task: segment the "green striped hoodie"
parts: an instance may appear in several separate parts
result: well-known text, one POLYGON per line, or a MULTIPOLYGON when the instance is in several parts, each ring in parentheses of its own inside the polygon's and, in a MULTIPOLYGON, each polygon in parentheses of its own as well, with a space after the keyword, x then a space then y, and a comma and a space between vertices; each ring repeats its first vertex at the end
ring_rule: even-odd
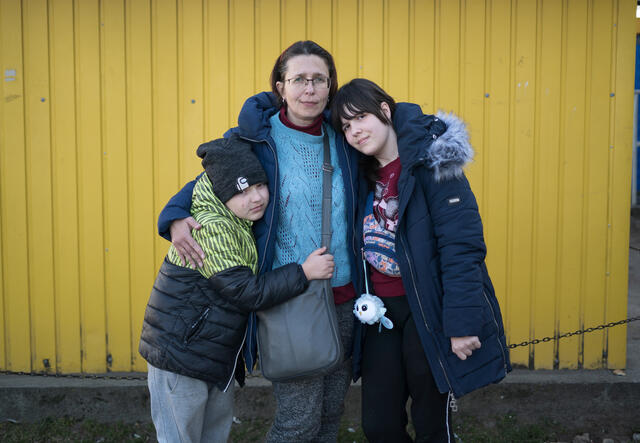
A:
MULTIPOLYGON (((203 276, 207 278, 226 269, 237 266, 247 266, 255 273, 257 269, 257 252, 251 227, 253 222, 238 217, 221 202, 213 192, 212 185, 206 173, 203 173, 198 179, 194 187, 192 198, 191 215, 202 225, 201 229, 192 231, 193 237, 202 248, 206 256, 203 267, 197 269, 203 276)), ((172 244, 167 255, 168 260, 175 265, 182 266, 181 261, 174 246, 172 244)))

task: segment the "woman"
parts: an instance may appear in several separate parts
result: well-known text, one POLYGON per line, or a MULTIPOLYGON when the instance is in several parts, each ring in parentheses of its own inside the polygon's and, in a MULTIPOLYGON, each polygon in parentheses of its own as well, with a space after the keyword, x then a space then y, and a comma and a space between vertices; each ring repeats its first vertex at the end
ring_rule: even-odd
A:
POLYGON ((359 189, 356 237, 363 249, 366 270, 376 295, 382 299, 387 310, 385 314, 393 323, 393 329, 365 326, 364 338, 354 351, 355 365, 362 374, 362 425, 369 442, 397 442, 412 441, 406 431, 407 422, 406 405, 408 397, 412 398, 411 413, 417 441, 441 442, 454 441, 449 416, 449 400, 503 378, 510 367, 500 311, 484 262, 486 251, 477 204, 462 169, 473 155, 463 123, 452 115, 425 115, 417 105, 396 102, 370 80, 355 79, 340 88, 331 106, 334 127, 345 136, 348 143, 364 155, 359 189))
MULTIPOLYGON (((301 263, 308 254, 320 246, 323 132, 329 132, 333 168, 332 240, 329 252, 334 256, 335 270, 332 283, 342 341, 348 356, 351 352, 353 331, 352 301, 355 296, 352 276, 357 276, 353 231, 356 193, 357 153, 346 146, 342 137, 336 135, 328 121, 327 106, 337 89, 337 74, 332 56, 313 41, 300 41, 287 48, 276 60, 271 75, 272 92, 257 94, 246 101, 238 118, 239 126, 230 130, 249 142, 268 175, 270 202, 262 219, 253 225, 259 257, 259 273, 265 272, 291 262, 301 263)), ((351 376, 351 359, 346 359, 339 368, 326 376, 285 383, 274 383, 273 388, 277 403, 275 419, 266 440, 271 442, 294 441, 335 441, 351 376)), ((159 228, 161 235, 168 237, 169 229, 172 242, 183 258, 199 264, 202 259, 201 251, 190 235, 190 230, 199 226, 189 216, 193 184, 188 184, 169 203, 160 215, 159 228)), ((250 335, 247 340, 247 367, 252 368, 255 355, 255 338, 250 335)))

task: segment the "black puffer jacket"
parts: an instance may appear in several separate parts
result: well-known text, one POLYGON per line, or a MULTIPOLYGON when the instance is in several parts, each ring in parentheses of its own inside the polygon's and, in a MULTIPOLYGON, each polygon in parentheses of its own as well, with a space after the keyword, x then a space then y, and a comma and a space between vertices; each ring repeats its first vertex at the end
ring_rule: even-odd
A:
POLYGON ((290 264, 257 277, 248 267, 238 266, 224 270, 207 279, 197 271, 175 265, 165 259, 154 284, 146 310, 139 347, 140 354, 152 365, 158 368, 210 382, 221 390, 226 390, 235 375, 240 384, 244 385, 244 366, 241 353, 246 334, 248 316, 250 312, 265 309, 292 298, 306 289, 308 282, 300 265, 290 264))

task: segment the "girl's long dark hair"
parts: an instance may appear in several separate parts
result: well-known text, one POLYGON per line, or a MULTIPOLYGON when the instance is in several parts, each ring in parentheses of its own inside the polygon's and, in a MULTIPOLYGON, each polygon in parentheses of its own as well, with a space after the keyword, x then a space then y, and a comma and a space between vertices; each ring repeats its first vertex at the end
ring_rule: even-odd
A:
MULTIPOLYGON (((356 78, 347 83, 340 88, 331 102, 331 112, 332 124, 337 132, 342 133, 342 119, 349 120, 357 115, 365 113, 373 114, 382 122, 387 125, 392 125, 392 120, 396 107, 395 100, 374 82, 366 79, 356 78), (391 114, 391 119, 385 115, 381 108, 383 102, 388 104, 391 114)), ((378 170, 381 166, 375 157, 363 155, 360 158, 360 167, 366 178, 370 189, 374 189, 376 182, 379 178, 378 170)))

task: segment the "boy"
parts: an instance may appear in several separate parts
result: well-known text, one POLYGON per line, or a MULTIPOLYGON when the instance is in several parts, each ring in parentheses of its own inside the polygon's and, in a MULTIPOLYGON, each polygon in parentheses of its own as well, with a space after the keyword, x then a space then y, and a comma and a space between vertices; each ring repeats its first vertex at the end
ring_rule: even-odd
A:
POLYGON ((321 248, 310 254, 302 265, 289 264, 260 276, 255 275, 257 268, 257 253, 251 228, 252 222, 262 217, 269 201, 266 175, 249 144, 234 136, 228 139, 219 139, 201 145, 197 151, 206 173, 199 177, 194 187, 191 214, 202 227, 192 234, 206 253, 203 266, 195 270, 181 266, 182 261, 175 248, 171 246, 154 284, 146 310, 139 348, 140 353, 148 363, 148 382, 151 399, 151 411, 159 442, 168 441, 197 442, 227 442, 233 415, 233 375, 240 385, 244 385, 244 364, 241 353, 247 332, 247 321, 250 312, 265 309, 294 297, 305 290, 309 280, 331 278, 334 266, 333 258, 321 248))

